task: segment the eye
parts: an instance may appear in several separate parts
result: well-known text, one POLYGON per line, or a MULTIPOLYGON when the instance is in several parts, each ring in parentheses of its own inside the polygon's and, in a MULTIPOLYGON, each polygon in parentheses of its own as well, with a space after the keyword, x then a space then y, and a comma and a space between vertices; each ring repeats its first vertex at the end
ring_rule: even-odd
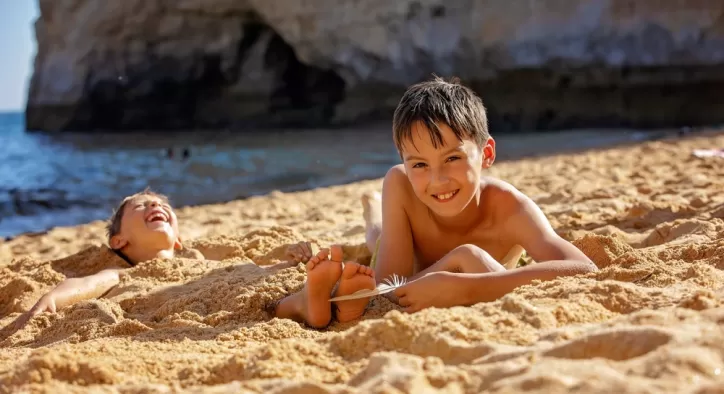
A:
POLYGON ((446 161, 449 162, 459 160, 461 159, 461 157, 456 155, 457 156, 452 156, 448 157, 446 161))
POLYGON ((413 168, 423 168, 427 165, 425 163, 419 162, 420 163, 415 163, 413 166, 413 168))

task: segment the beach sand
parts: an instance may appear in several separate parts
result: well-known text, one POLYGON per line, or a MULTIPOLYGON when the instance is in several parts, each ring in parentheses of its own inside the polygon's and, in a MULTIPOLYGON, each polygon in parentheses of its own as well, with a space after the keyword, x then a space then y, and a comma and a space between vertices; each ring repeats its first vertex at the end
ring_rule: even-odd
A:
POLYGON ((430 309, 407 315, 383 297, 374 297, 362 321, 315 330, 291 321, 270 318, 267 306, 304 286, 304 266, 283 262, 286 245, 310 239, 319 247, 342 242, 347 258, 367 263, 360 195, 382 188, 379 180, 288 194, 277 193, 230 203, 178 209, 185 245, 203 252, 208 261, 183 258, 150 261, 124 271, 119 286, 101 299, 80 302, 53 315, 42 314, 17 331, 12 323, 47 291, 68 276, 84 275, 123 263, 103 247, 103 222, 52 230, 45 234, 20 236, 0 244, 0 392, 230 392, 289 393, 460 392, 610 393, 631 392, 724 393, 724 158, 693 158, 692 149, 724 147, 724 133, 694 138, 666 140, 625 147, 499 163, 489 172, 519 187, 539 204, 557 231, 585 252, 601 268, 599 272, 522 287, 498 301, 448 309, 430 309))

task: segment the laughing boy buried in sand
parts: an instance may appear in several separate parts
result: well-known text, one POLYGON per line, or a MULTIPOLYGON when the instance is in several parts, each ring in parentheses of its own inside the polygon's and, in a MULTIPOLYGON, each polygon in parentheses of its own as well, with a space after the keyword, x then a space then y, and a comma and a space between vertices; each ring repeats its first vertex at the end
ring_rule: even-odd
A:
MULTIPOLYGON (((364 311, 370 296, 355 299, 359 290, 373 288, 365 278, 375 277, 378 283, 397 274, 409 282, 393 291, 400 306, 410 313, 426 308, 460 306, 495 300, 517 288, 536 280, 550 280, 557 277, 591 272, 598 269, 579 249, 557 235, 540 209, 531 199, 506 182, 481 174, 495 162, 495 141, 489 136, 486 111, 481 100, 474 92, 458 83, 436 79, 411 86, 404 94, 394 114, 392 137, 404 163, 389 169, 384 179, 382 194, 367 194, 362 199, 365 212, 367 246, 373 254, 374 273, 355 264, 342 274, 339 288, 347 281, 351 285, 337 290, 332 301, 342 295, 345 300, 333 303, 346 321, 358 318, 364 311), (538 263, 520 268, 514 268, 524 249, 538 263)), ((338 264, 330 264, 324 253, 313 258, 307 284, 302 291, 283 300, 277 307, 277 316, 302 319, 314 326, 327 324, 329 320, 329 291, 340 277, 338 264)))
MULTIPOLYGON (((111 217, 107 228, 109 246, 132 267, 138 263, 156 258, 172 258, 182 247, 177 218, 166 197, 147 190, 139 193, 126 197, 111 217)), ((19 324, 24 324, 32 317, 46 311, 54 313, 58 310, 82 300, 100 297, 119 283, 119 269, 106 269, 95 274, 79 278, 68 278, 41 298, 21 320, 19 324)), ((193 256, 202 259, 202 256, 193 256)))

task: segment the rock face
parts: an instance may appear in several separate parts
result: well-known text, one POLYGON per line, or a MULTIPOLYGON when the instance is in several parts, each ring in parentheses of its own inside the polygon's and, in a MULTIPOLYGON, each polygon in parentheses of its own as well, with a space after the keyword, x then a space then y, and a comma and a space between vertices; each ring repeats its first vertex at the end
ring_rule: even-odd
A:
POLYGON ((662 127, 714 123, 724 120, 720 95, 724 82, 724 2, 716 0, 662 1, 658 0, 414 0, 108 0, 40 0, 41 15, 36 24, 38 47, 26 113, 29 130, 96 130, 215 128, 245 129, 262 126, 300 126, 333 125, 390 115, 406 86, 433 74, 458 77, 479 92, 488 108, 492 130, 602 126, 662 127))

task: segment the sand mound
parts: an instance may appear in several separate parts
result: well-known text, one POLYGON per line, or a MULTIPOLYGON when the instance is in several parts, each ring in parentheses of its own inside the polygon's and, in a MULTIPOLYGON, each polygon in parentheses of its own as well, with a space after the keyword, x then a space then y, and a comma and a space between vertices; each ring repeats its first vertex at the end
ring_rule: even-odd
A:
POLYGON ((284 261, 284 249, 297 241, 310 240, 318 246, 342 242, 348 258, 368 263, 359 198, 364 191, 380 189, 380 180, 292 194, 276 194, 218 205, 183 209, 179 211, 189 250, 180 258, 145 262, 122 272, 120 285, 101 299, 80 302, 54 315, 42 314, 20 330, 12 323, 42 295, 66 277, 80 276, 109 267, 128 266, 102 245, 102 223, 53 230, 43 235, 26 235, 0 244, 0 392, 23 391, 64 392, 293 392, 316 393, 399 392, 724 392, 724 160, 691 158, 691 149, 724 146, 724 136, 657 142, 631 147, 497 164, 492 173, 515 184, 539 203, 559 233, 591 257, 602 270, 588 275, 525 286, 499 300, 466 308, 432 309, 409 315, 382 297, 375 297, 363 321, 345 324, 333 323, 328 330, 314 330, 293 322, 270 317, 269 305, 304 286, 304 266, 284 261))

